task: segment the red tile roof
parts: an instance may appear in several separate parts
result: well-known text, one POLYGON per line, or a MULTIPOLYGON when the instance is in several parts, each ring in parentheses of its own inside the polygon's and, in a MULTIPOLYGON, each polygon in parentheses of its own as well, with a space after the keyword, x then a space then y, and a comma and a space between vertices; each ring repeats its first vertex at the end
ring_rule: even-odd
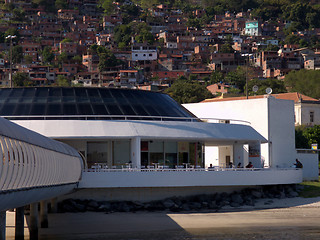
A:
MULTIPOLYGON (((292 92, 294 93, 286 93, 274 94, 270 94, 277 99, 292 100, 296 103, 297 102, 299 102, 299 100, 306 101, 313 101, 320 102, 318 99, 312 98, 305 95, 301 94, 297 92, 292 92)), ((212 102, 225 101, 242 100, 246 99, 246 96, 242 96, 240 97, 222 98, 218 98, 206 99, 201 102, 212 102)), ((258 95, 256 96, 249 96, 248 99, 256 99, 263 98, 266 96, 264 95, 258 95)))

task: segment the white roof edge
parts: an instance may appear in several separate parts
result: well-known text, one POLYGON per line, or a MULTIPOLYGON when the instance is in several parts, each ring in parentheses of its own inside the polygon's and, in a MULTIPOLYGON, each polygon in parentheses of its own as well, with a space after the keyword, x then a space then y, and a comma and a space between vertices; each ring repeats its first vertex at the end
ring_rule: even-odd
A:
POLYGON ((16 123, 27 128, 49 137, 57 139, 63 139, 72 138, 76 139, 85 138, 103 138, 126 139, 134 137, 139 137, 147 139, 169 139, 186 140, 207 141, 259 141, 263 143, 269 142, 265 138, 250 126, 237 124, 208 123, 200 122, 157 121, 155 121, 103 120, 64 120, 17 120, 16 123))

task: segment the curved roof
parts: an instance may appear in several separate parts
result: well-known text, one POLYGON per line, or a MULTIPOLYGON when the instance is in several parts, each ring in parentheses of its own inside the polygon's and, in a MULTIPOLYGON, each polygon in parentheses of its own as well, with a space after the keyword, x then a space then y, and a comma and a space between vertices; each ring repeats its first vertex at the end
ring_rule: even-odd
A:
MULTIPOLYGON (((117 119, 116 116, 147 116, 179 118, 191 118, 195 117, 183 107, 166 94, 148 91, 124 89, 71 87, 67 88, 63 87, 30 87, 26 88, 4 88, 0 89, 0 116, 20 116, 19 120, 24 118, 20 117, 24 115, 26 120, 31 116, 55 116, 55 119, 64 118, 61 116, 71 116, 72 119, 82 119, 78 116, 93 116, 89 119, 102 119, 98 116, 104 116, 103 119, 117 119)), ((149 118, 146 120, 154 120, 158 118, 149 118)))

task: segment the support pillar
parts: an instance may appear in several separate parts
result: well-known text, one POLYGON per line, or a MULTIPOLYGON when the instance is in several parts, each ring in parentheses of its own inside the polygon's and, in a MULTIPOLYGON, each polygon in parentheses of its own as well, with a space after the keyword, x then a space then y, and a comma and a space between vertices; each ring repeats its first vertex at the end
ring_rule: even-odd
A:
POLYGON ((131 156, 132 166, 135 168, 141 168, 141 139, 140 137, 136 137, 132 139, 131 140, 131 156))
POLYGON ((52 213, 57 213, 58 209, 57 198, 53 198, 52 200, 51 198, 50 204, 50 208, 51 206, 50 211, 52 213))
POLYGON ((30 205, 30 215, 29 224, 30 240, 38 240, 38 203, 33 203, 31 204, 30 205))
POLYGON ((0 240, 5 240, 6 238, 6 211, 1 211, 0 214, 0 240))
POLYGON ((41 201, 40 204, 40 227, 43 228, 48 228, 48 206, 47 201, 41 201))
POLYGON ((245 154, 243 144, 238 143, 234 143, 233 146, 233 156, 234 166, 237 167, 239 166, 243 168, 245 166, 244 161, 244 152, 245 154), (239 164, 240 162, 240 166, 239 164))
POLYGON ((16 208, 15 217, 15 240, 23 240, 24 238, 24 207, 18 207, 20 208, 16 208))

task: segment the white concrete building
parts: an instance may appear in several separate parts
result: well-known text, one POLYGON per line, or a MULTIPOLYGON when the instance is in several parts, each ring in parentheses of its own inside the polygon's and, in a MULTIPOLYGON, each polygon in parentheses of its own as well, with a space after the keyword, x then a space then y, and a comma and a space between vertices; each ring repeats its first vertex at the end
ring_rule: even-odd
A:
MULTIPOLYGON (((290 184, 302 182, 302 171, 289 167, 294 157, 290 150, 295 150, 290 142, 281 141, 285 138, 282 134, 272 134, 272 147, 263 135, 272 129, 281 129, 289 138, 295 135, 291 127, 271 120, 272 126, 268 126, 266 118, 271 116, 273 120, 286 114, 284 107, 289 101, 281 101, 271 98, 261 99, 260 106, 251 106, 252 113, 262 114, 261 108, 266 110, 268 105, 281 106, 270 110, 270 114, 255 117, 264 127, 262 133, 257 132, 245 119, 244 105, 236 104, 235 110, 225 111, 223 121, 201 121, 165 94, 146 91, 124 89, 90 88, 15 88, 11 89, 0 89, 0 114, 27 128, 70 145, 79 151, 83 157, 85 165, 76 197, 115 200, 122 200, 127 198, 146 201, 176 195, 184 195, 209 193, 251 186, 277 184, 290 184), (230 162, 244 166, 252 162, 255 168, 229 168, 230 162), (216 159, 212 159, 207 147, 221 149, 216 159), (267 158, 271 154, 271 160, 265 163, 264 169, 261 163, 261 156, 267 158), (238 124, 224 124, 228 122, 238 124)), ((209 107, 213 110, 207 113, 221 110, 209 107)))
MULTIPOLYGON (((184 104, 185 107, 199 118, 215 118, 224 120, 228 120, 228 123, 236 124, 238 123, 231 120, 234 119, 248 121, 251 126, 265 138, 268 140, 268 143, 261 145, 261 155, 262 161, 265 167, 271 167, 275 168, 282 167, 289 167, 294 163, 295 157, 295 145, 294 118, 294 107, 292 101, 280 100, 271 96, 267 96, 264 98, 251 99, 245 100, 221 99, 192 104, 184 104)), ((237 164, 237 157, 235 154, 237 149, 234 150, 234 154, 232 154, 232 149, 221 147, 219 155, 223 152, 228 152, 233 163, 237 164)), ((253 162, 255 167, 261 167, 259 159, 253 162)), ((254 152, 252 152, 250 156, 255 156, 254 152)))
MULTIPOLYGON (((188 104, 183 105, 191 112, 201 119, 211 118, 221 119, 215 121, 237 124, 233 119, 245 121, 265 138, 269 141, 265 144, 261 144, 261 164, 269 168, 285 168, 292 167, 298 157, 303 163, 305 167, 304 172, 304 179, 309 180, 318 180, 318 158, 316 153, 305 150, 296 152, 295 146, 295 122, 294 117, 301 113, 301 98, 307 99, 308 97, 294 93, 288 93, 286 94, 279 94, 260 96, 249 97, 249 100, 244 97, 220 99, 209 99, 200 103, 188 104), (291 100, 295 96, 301 96, 298 104, 291 100)), ((206 162, 215 164, 223 165, 228 163, 228 157, 236 166, 239 158, 237 148, 228 146, 206 146, 206 162)), ((260 162, 254 158, 249 160, 253 163, 254 167, 259 167, 260 162)), ((250 153, 250 143, 249 146, 243 145, 249 152, 249 157, 255 153, 250 153)))
POLYGON ((132 61, 150 61, 157 60, 157 49, 153 47, 154 48, 147 46, 133 46, 132 49, 132 56, 131 54, 132 61))

